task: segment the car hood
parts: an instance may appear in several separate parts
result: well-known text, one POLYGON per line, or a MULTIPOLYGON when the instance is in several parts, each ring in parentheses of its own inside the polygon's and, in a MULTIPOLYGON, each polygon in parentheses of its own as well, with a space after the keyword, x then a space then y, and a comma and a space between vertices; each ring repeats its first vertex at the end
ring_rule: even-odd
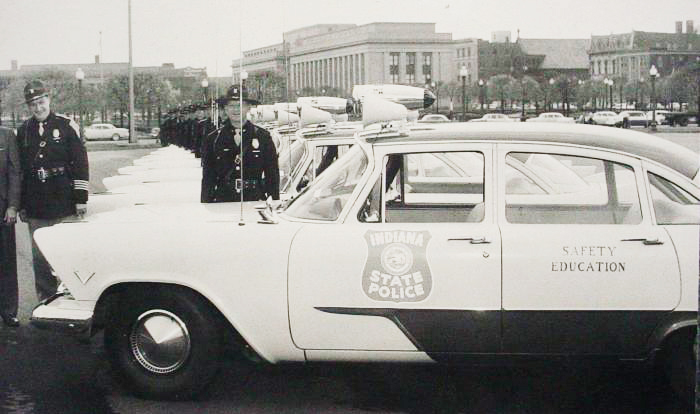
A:
MULTIPOLYGON (((256 206, 264 206, 264 201, 252 201, 242 203, 242 217, 241 213, 241 203, 203 203, 193 202, 183 203, 178 201, 171 203, 166 201, 159 203, 134 205, 130 204, 116 205, 111 209, 87 215, 83 219, 67 221, 71 223, 146 223, 182 220, 202 222, 226 222, 241 221, 239 220, 256 222, 260 217, 256 210, 256 206)), ((126 195, 129 201, 133 201, 130 195, 124 194, 102 195, 103 199, 116 199, 126 195)))
POLYGON ((192 287, 213 297, 218 296, 211 286, 219 286, 237 269, 244 269, 235 277, 245 277, 245 269, 266 269, 265 274, 284 275, 289 248, 294 235, 303 224, 282 220, 277 224, 263 224, 258 222, 259 216, 254 210, 261 202, 245 202, 243 206, 243 221, 239 203, 139 206, 115 210, 81 221, 66 222, 37 230, 34 237, 39 247, 56 274, 77 300, 95 301, 107 287, 120 283, 146 282, 179 284, 192 287))

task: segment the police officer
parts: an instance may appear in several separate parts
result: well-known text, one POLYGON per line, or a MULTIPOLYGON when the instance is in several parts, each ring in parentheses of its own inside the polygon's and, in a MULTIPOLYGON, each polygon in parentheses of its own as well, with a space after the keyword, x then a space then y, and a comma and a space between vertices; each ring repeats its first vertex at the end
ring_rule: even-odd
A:
POLYGON ((5 325, 12 327, 20 326, 17 318, 18 304, 18 287, 16 249, 15 226, 20 200, 21 181, 19 157, 15 135, 12 129, 0 127, 0 315, 5 325))
POLYGON ((279 200, 279 173, 276 149, 269 132, 247 120, 241 127, 241 115, 245 116, 251 106, 259 103, 248 97, 245 90, 241 96, 238 86, 233 85, 220 102, 225 105, 224 109, 228 118, 220 128, 212 134, 203 165, 203 181, 202 196, 203 202, 218 202, 264 200, 268 197, 279 200))
POLYGON ((89 171, 87 153, 80 136, 78 125, 68 117, 54 113, 50 108, 50 97, 48 91, 40 80, 34 80, 27 83, 24 89, 25 100, 32 116, 19 127, 17 136, 22 174, 22 188, 20 218, 28 223, 32 241, 36 292, 40 301, 56 293, 57 280, 51 273, 50 267, 34 242, 33 235, 37 229, 55 224, 68 217, 76 214, 80 216, 86 213, 87 208, 89 171))

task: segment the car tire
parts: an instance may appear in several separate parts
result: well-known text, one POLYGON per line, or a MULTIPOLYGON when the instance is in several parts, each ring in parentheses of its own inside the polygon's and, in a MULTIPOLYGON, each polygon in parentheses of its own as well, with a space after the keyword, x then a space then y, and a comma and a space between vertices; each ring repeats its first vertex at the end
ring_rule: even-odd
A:
POLYGON ((670 387, 683 403, 691 405, 695 394, 695 362, 696 352, 695 348, 696 338, 695 329, 675 333, 666 343, 664 347, 664 354, 663 367, 670 387))
POLYGON ((222 352, 222 334, 216 316, 204 299, 182 288, 167 288, 143 289, 123 295, 111 312, 105 328, 104 342, 106 351, 113 369, 121 383, 137 395, 147 398, 176 400, 189 399, 198 394, 215 377, 222 352), (159 341, 157 335, 165 330, 169 332, 167 341, 159 341))
POLYGON ((119 141, 120 139, 120 138, 119 134, 116 134, 116 133, 112 135, 111 139, 114 141, 119 141))

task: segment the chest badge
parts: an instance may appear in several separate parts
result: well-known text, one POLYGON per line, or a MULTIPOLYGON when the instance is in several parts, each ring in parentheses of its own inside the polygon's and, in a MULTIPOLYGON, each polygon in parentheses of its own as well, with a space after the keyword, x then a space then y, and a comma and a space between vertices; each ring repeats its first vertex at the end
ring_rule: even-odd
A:
POLYGON ((254 149, 258 149, 260 146, 259 140, 257 138, 253 138, 251 144, 254 149))
POLYGON ((405 302, 417 302, 425 300, 430 295, 432 288, 432 277, 426 255, 427 246, 431 237, 429 231, 415 231, 393 230, 391 231, 367 231, 364 236, 368 247, 368 255, 362 277, 362 287, 364 292, 370 299, 378 301, 405 302))
POLYGON ((58 129, 53 129, 52 133, 52 137, 54 141, 58 142, 61 139, 60 132, 58 129))

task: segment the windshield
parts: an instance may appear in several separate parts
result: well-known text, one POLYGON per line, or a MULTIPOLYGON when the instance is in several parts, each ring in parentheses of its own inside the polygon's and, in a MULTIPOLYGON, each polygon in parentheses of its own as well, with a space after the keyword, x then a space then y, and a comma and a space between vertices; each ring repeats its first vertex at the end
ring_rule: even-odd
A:
POLYGON ((334 163, 298 196, 285 211, 286 215, 296 218, 329 221, 333 221, 337 219, 342 211, 367 168, 368 160, 366 155, 359 145, 351 148, 347 154, 334 163))
POLYGON ((304 140, 296 140, 290 146, 286 148, 280 153, 279 158, 280 188, 280 192, 287 192, 289 187, 293 170, 298 164, 304 152, 304 140))

